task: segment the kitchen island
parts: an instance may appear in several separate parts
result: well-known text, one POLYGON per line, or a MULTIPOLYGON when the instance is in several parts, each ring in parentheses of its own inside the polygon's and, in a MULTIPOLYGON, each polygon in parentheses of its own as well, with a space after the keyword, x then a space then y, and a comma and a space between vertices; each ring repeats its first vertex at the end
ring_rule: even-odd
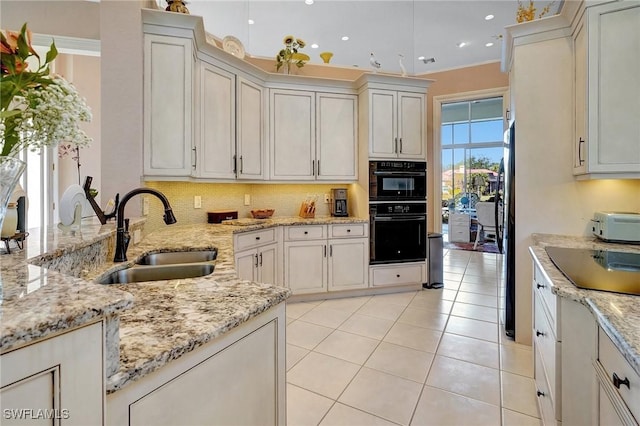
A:
POLYGON ((567 424, 609 424, 613 421, 636 425, 640 414, 640 393, 637 388, 640 381, 640 296, 578 288, 557 268, 545 250, 547 246, 604 250, 640 253, 640 247, 636 245, 605 243, 593 237, 576 237, 542 234, 532 234, 533 245, 529 248, 534 264, 534 351, 536 363, 535 376, 540 413, 546 424, 561 421, 567 424))

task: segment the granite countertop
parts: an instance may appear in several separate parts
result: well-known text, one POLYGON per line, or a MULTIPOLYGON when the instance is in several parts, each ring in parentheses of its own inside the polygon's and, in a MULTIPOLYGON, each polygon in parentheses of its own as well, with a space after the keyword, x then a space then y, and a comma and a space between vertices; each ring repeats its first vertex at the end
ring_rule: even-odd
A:
POLYGON ((583 304, 590 309, 599 325, 613 341, 636 372, 640 375, 640 296, 628 295, 602 291, 581 289, 572 284, 553 263, 545 251, 545 246, 598 249, 602 249, 640 253, 640 246, 634 245, 606 243, 601 241, 594 237, 576 237, 545 234, 533 234, 532 239, 534 244, 530 249, 534 259, 553 284, 552 292, 561 297, 569 298, 583 304))
POLYGON ((107 259, 80 272, 80 276, 76 278, 29 264, 30 262, 69 253, 113 236, 114 224, 82 226, 82 232, 74 236, 62 235, 55 229, 46 232, 46 245, 34 239, 32 245, 24 250, 0 257, 2 276, 4 280, 0 333, 3 351, 88 322, 93 318, 103 315, 117 315, 114 343, 119 341, 114 367, 110 371, 109 350, 107 346, 107 393, 114 392, 184 354, 206 343, 285 300, 291 292, 286 288, 255 282, 238 280, 234 265, 233 234, 253 230, 283 225, 367 223, 367 219, 321 217, 310 219, 295 217, 276 217, 264 220, 241 219, 219 224, 174 225, 165 227, 145 237, 138 245, 128 247, 128 262, 114 263, 107 259), (214 273, 200 278, 111 285, 96 284, 96 280, 104 274, 133 265, 136 259, 148 253, 165 251, 214 249, 218 249, 214 273))

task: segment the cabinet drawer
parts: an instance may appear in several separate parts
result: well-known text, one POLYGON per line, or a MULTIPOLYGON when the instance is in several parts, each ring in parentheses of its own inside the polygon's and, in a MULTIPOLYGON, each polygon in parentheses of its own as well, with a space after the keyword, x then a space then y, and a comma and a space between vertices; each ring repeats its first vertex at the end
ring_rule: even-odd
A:
POLYGON ((303 226, 287 226, 285 229, 285 240, 289 241, 302 240, 326 239, 326 226, 322 225, 305 225, 303 226))
POLYGON ((626 404, 633 415, 636 419, 640 418, 640 376, 633 369, 603 330, 600 327, 598 339, 598 358, 604 369, 607 375, 608 380, 613 384, 617 392, 626 404), (614 379, 614 373, 616 376, 619 380, 614 379), (621 381, 629 385, 619 383, 621 381))
POLYGON ((549 322, 555 335, 558 340, 562 340, 560 331, 558 325, 560 322, 558 304, 556 295, 552 293, 551 288, 553 288, 537 265, 534 268, 534 293, 539 295, 545 306, 545 309, 548 315, 549 322))
POLYGON ((413 284, 422 283, 422 279, 424 266, 417 264, 410 265, 406 265, 387 267, 371 267, 370 274, 370 282, 373 287, 379 286, 400 285, 413 284))
POLYGON ((277 241, 276 227, 267 229, 236 234, 235 239, 235 244, 234 251, 241 251, 257 247, 277 241))
POLYGON ((535 382, 538 407, 543 426, 560 424, 556 420, 553 396, 549 391, 550 387, 547 381, 547 378, 538 348, 534 348, 535 367, 534 378, 535 382))
POLYGON ((362 237, 367 235, 366 230, 368 224, 360 223, 362 224, 350 224, 330 225, 330 238, 353 237, 362 237))
POLYGON ((541 356, 542 360, 542 365, 545 370, 551 396, 555 400, 559 400, 559 391, 561 382, 560 371, 561 362, 560 364, 561 347, 559 342, 557 342, 555 335, 551 327, 539 296, 535 294, 534 305, 534 328, 533 332, 534 344, 536 348, 536 355, 541 356))

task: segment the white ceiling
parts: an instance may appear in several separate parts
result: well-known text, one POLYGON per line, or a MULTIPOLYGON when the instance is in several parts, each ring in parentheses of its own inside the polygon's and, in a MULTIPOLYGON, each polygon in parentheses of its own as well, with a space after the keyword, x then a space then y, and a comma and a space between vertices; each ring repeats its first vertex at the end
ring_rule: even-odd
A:
MULTIPOLYGON (((514 24, 518 5, 517 0, 389 0, 385 1, 367 0, 316 0, 309 6, 302 0, 271 1, 267 0, 188 0, 187 5, 191 14, 203 16, 206 31, 221 39, 228 35, 234 36, 242 42, 247 53, 253 56, 274 57, 283 46, 282 39, 289 34, 302 39, 308 44, 302 51, 311 57, 311 62, 322 63, 319 54, 324 51, 334 52, 331 64, 371 69, 369 59, 371 51, 382 65, 380 71, 401 73, 398 54, 404 54, 403 63, 409 75, 426 73, 501 60, 501 35, 505 26, 514 24), (435 62, 426 64, 417 57, 435 58, 435 62), (461 49, 455 45, 463 41, 469 44, 461 49), (496 17, 491 20, 484 20, 490 13, 496 17), (348 41, 340 41, 343 35, 351 37, 348 41), (313 43, 318 43, 319 49, 310 48, 313 43), (252 25, 248 25, 248 18, 256 22, 252 25), (495 43, 490 48, 484 45, 490 42, 495 43)), ((550 1, 535 0, 535 5, 539 13, 550 1)), ((549 15, 557 13, 562 1, 555 1, 552 5, 549 15)))

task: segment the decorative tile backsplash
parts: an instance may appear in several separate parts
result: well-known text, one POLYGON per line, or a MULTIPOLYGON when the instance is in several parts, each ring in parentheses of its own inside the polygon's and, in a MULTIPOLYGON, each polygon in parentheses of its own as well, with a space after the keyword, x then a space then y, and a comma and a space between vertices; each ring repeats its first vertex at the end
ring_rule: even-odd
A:
MULTIPOLYGON (((297 216, 302 202, 307 196, 318 195, 316 215, 321 216, 326 216, 330 215, 329 204, 324 204, 324 194, 329 194, 331 188, 349 188, 351 184, 279 184, 205 183, 154 181, 146 181, 145 185, 163 192, 169 200, 179 224, 207 223, 207 212, 217 210, 238 210, 238 218, 246 218, 251 217, 251 209, 275 208, 274 216, 297 216), (194 209, 194 196, 201 196, 202 208, 194 209), (249 194, 250 206, 244 206, 245 194, 249 194)), ((154 197, 149 197, 149 213, 145 227, 145 232, 149 232, 165 226, 162 220, 162 204, 154 197)))

